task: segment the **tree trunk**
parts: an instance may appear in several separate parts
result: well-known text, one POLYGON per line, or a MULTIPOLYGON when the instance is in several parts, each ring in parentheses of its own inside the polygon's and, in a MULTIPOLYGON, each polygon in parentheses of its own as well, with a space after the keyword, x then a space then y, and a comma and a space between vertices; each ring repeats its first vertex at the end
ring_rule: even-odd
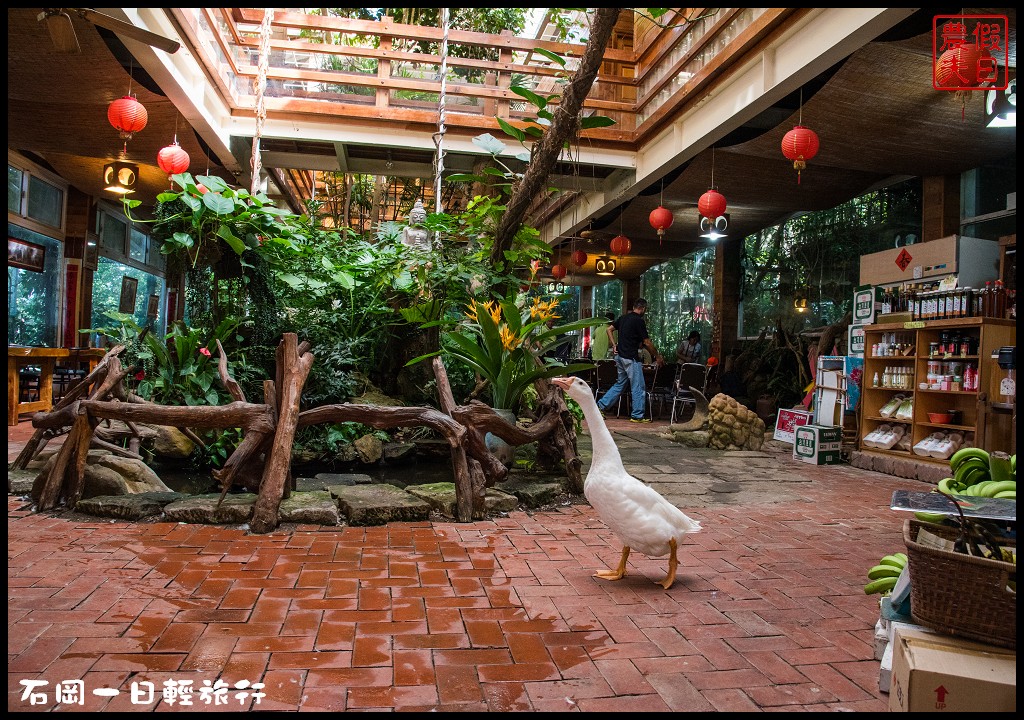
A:
POLYGON ((499 224, 491 254, 491 263, 497 267, 503 265, 505 252, 511 249, 513 240, 532 202, 542 192, 549 174, 557 163, 565 144, 572 138, 578 127, 578 122, 583 103, 591 89, 603 60, 605 51, 622 8, 598 8, 594 13, 589 39, 578 69, 563 93, 551 124, 535 147, 533 155, 522 180, 511 196, 499 224))

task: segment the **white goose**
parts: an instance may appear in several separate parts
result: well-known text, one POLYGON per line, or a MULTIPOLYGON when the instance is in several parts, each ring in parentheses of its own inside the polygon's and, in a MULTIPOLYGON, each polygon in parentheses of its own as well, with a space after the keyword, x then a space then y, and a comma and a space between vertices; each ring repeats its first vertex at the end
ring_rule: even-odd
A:
POLYGON ((701 524, 686 515, 652 488, 626 472, 619 452, 594 399, 590 386, 578 377, 552 378, 554 383, 581 406, 591 434, 593 450, 591 466, 584 481, 584 495, 603 520, 624 544, 618 568, 595 573, 594 577, 617 581, 626 575, 626 564, 631 548, 652 557, 661 557, 669 553, 668 574, 660 583, 666 591, 673 584, 678 564, 677 550, 685 534, 701 531, 701 524))

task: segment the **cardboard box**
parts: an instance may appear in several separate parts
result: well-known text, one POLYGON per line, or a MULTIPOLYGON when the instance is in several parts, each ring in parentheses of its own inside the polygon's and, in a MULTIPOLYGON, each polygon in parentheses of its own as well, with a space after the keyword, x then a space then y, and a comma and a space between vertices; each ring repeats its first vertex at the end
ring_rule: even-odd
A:
POLYGON ((847 340, 848 356, 863 358, 865 351, 865 331, 863 325, 851 325, 848 328, 848 336, 847 340))
POLYGON ((884 294, 884 288, 871 285, 863 285, 855 289, 853 299, 852 325, 867 325, 877 323, 876 319, 880 313, 884 294))
POLYGON ((1016 708, 1016 656, 1014 651, 964 640, 953 637, 894 623, 893 658, 889 704, 889 711, 932 712, 1013 712, 1016 708))
POLYGON ((818 465, 837 464, 841 462, 841 457, 840 453, 842 437, 842 427, 827 427, 816 425, 796 426, 793 458, 805 463, 818 465))
POLYGON ((987 280, 994 280, 998 275, 998 242, 959 234, 860 256, 860 284, 867 284, 892 286, 897 283, 936 279, 951 275, 958 275, 960 287, 979 287, 987 280))

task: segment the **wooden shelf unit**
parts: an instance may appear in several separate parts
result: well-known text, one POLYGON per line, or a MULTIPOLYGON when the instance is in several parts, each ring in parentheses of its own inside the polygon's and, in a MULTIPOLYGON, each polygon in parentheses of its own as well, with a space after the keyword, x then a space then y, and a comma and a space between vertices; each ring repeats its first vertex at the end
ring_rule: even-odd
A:
POLYGON ((953 320, 924 321, 921 328, 907 328, 904 323, 882 323, 865 326, 865 359, 863 376, 862 405, 858 444, 863 451, 905 457, 916 460, 945 464, 948 460, 920 456, 904 451, 869 448, 859 442, 882 423, 909 425, 912 447, 936 430, 958 431, 964 433, 975 433, 974 444, 991 450, 1009 446, 1013 438, 993 438, 992 428, 985 432, 986 401, 998 398, 999 381, 1005 374, 992 356, 1001 346, 1015 345, 1016 321, 996 318, 965 318, 953 320), (927 380, 928 361, 955 362, 976 365, 979 374, 977 391, 921 390, 918 385, 927 380), (939 342, 942 332, 954 332, 977 339, 977 354, 929 358, 930 343, 939 342), (885 366, 913 366, 913 390, 873 386, 873 378, 876 371, 881 378, 885 366), (871 356, 872 345, 884 341, 892 332, 905 338, 909 335, 913 337, 914 354, 909 356, 871 356), (909 421, 883 418, 878 411, 896 394, 914 398, 913 420, 909 421), (958 411, 962 416, 957 424, 937 424, 929 421, 928 413, 958 411))

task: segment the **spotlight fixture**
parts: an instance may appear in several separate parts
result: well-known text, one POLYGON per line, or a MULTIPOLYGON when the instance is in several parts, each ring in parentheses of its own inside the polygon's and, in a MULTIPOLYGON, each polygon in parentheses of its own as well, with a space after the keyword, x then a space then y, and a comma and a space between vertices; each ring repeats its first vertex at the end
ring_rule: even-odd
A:
POLYGON ((1000 127, 1016 127, 1016 78, 1011 78, 1005 90, 991 89, 986 92, 986 126, 991 128, 1000 127))
POLYGON ((616 268, 616 260, 606 255, 598 258, 595 265, 597 275, 602 276, 614 276, 616 268))
POLYGON ((134 192, 138 176, 138 166, 122 160, 118 160, 105 165, 103 171, 103 178, 105 190, 120 195, 126 195, 134 192))
POLYGON ((712 219, 707 217, 701 217, 699 225, 699 237, 708 239, 713 242, 719 239, 727 236, 726 231, 728 227, 729 217, 729 213, 724 213, 712 219))

